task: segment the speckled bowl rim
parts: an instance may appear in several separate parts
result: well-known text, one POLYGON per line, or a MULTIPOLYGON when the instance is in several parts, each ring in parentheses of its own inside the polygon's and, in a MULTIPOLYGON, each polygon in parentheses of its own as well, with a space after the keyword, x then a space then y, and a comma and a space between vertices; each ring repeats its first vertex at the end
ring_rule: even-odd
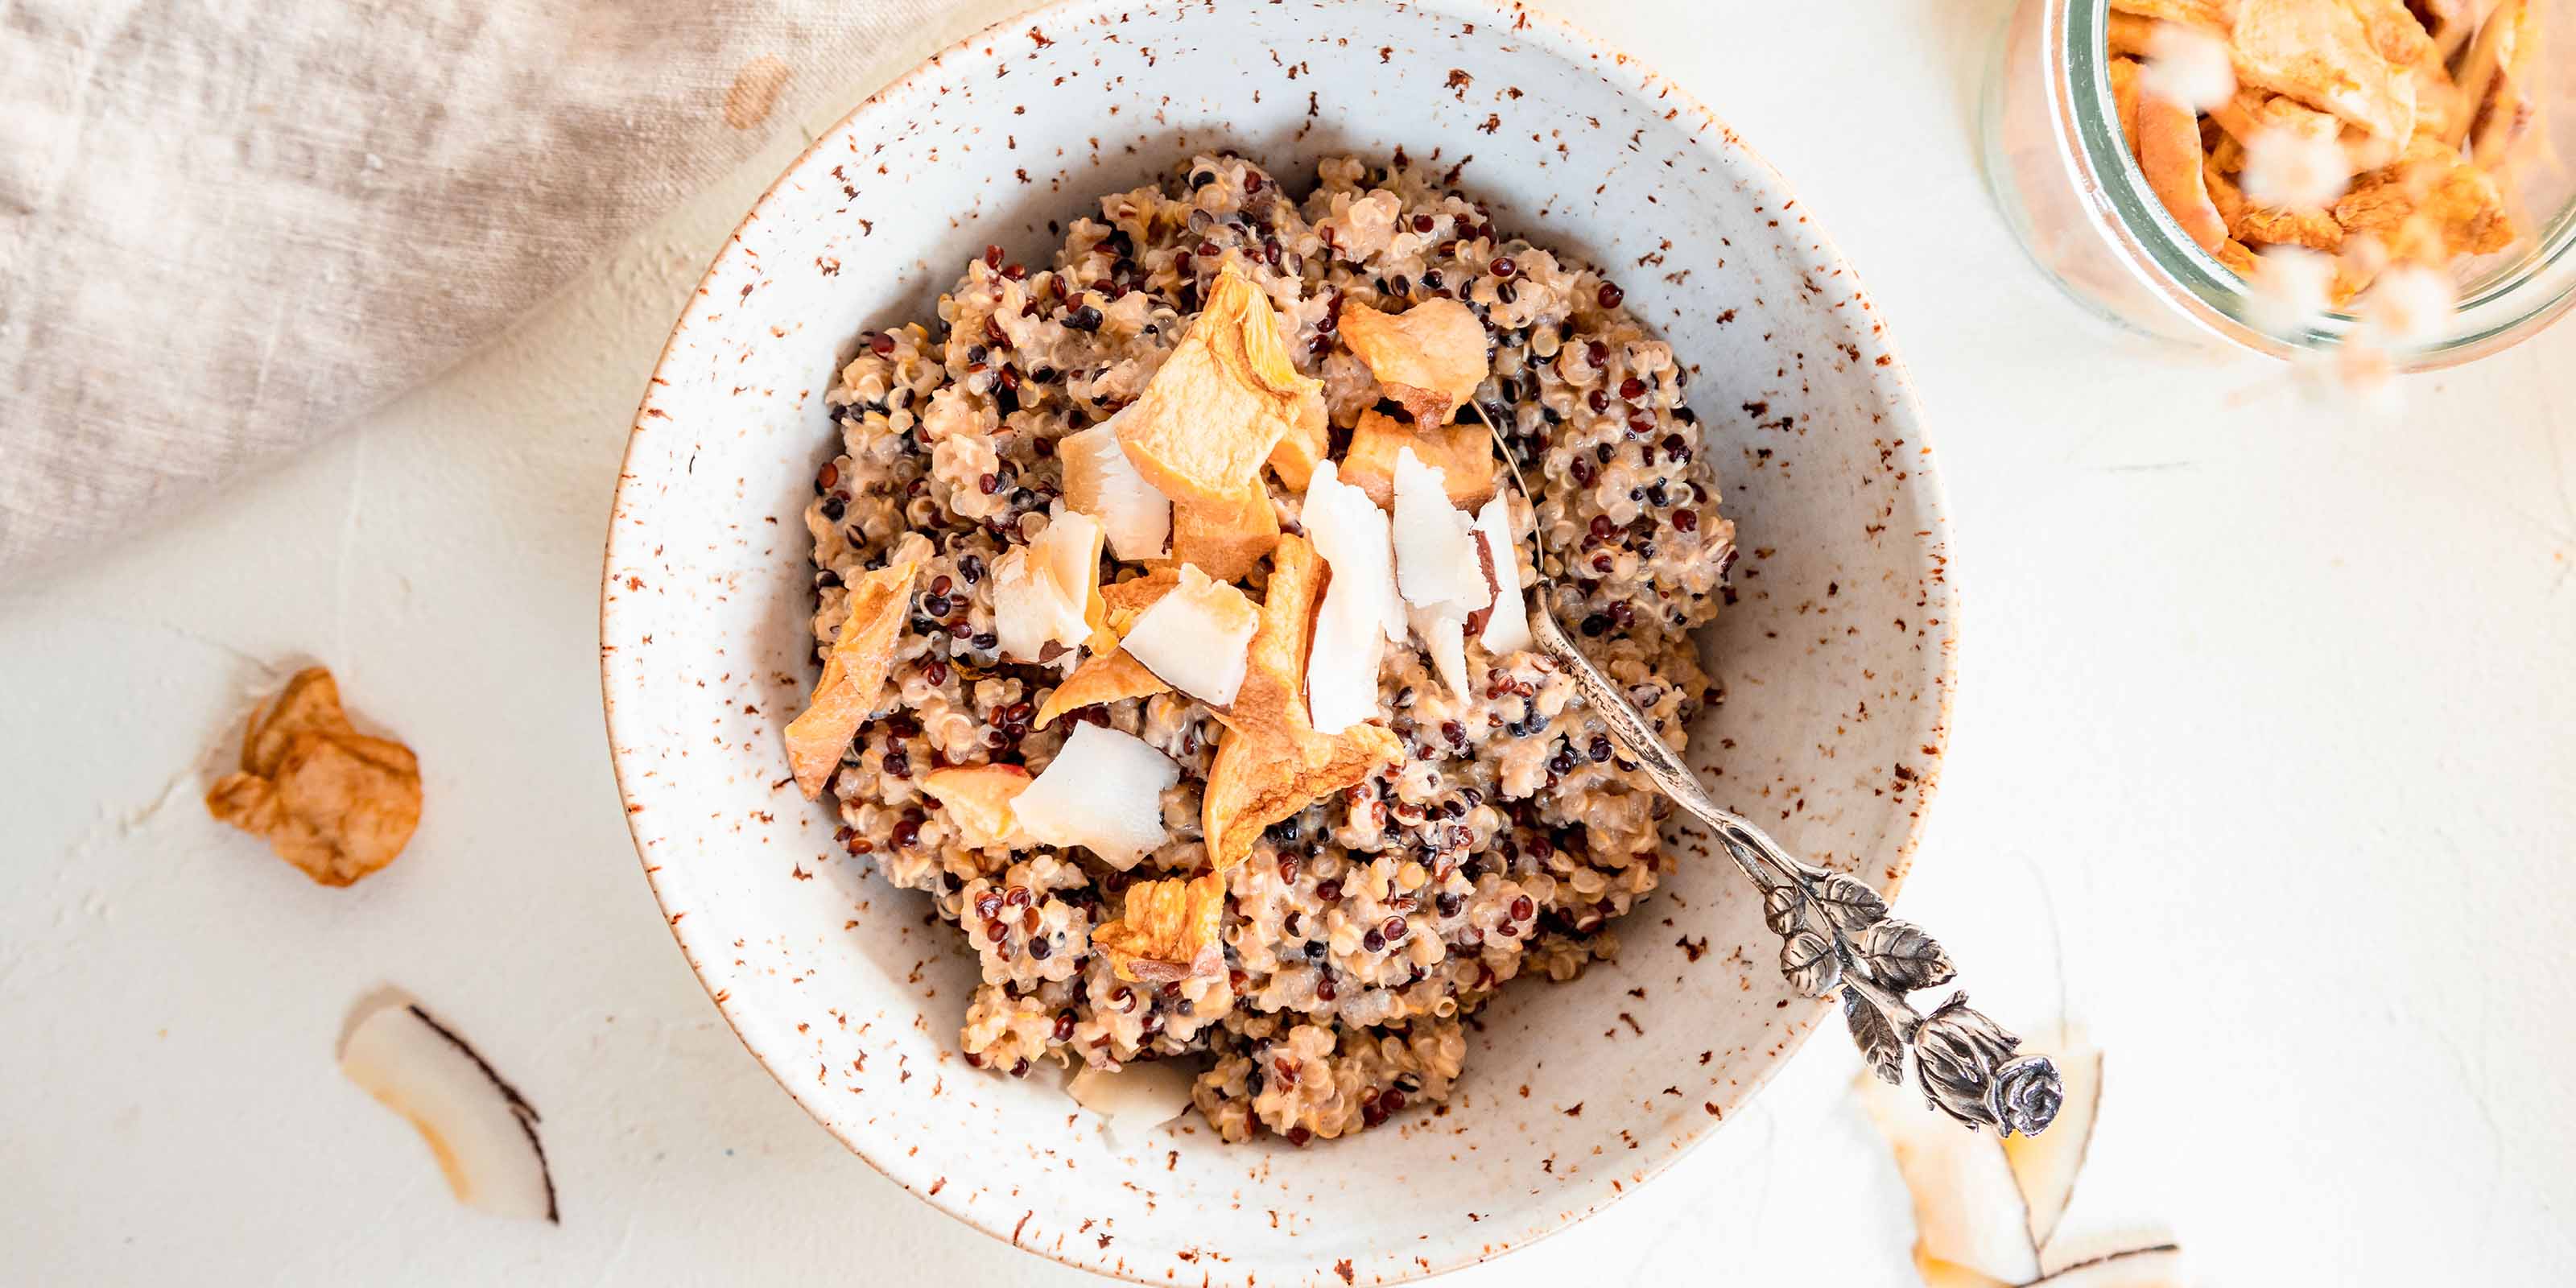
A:
MULTIPOLYGON (((664 344, 630 427, 603 553, 600 624, 603 713, 612 765, 631 838, 662 917, 701 986, 749 1054, 813 1120, 881 1175, 924 1203, 1007 1246, 1106 1278, 1153 1285, 1141 1266, 1113 1268, 1019 1242, 1004 1223, 903 1180, 853 1138, 834 1127, 801 1087, 745 1036, 729 996, 709 982, 691 935, 673 912, 637 824, 618 732, 610 646, 617 601, 611 593, 618 523, 627 510, 645 418, 682 334, 720 303, 705 289, 742 250, 744 233, 782 188, 815 162, 858 116, 885 108, 922 80, 1002 36, 1030 25, 1079 27, 1084 19, 1121 8, 1127 0, 1051 0, 1003 18, 941 49, 869 96, 817 135, 762 193, 725 239, 664 344)), ((1911 871, 1938 791, 1954 725, 1963 592, 1954 566, 1944 566, 1946 644, 1938 649, 1936 717, 1922 768, 1917 808, 1887 867, 1883 896, 1893 902, 1911 871)), ((1649 65, 1561 17, 1513 0, 1413 0, 1412 8, 1445 10, 1540 44, 1571 63, 1593 58, 1640 70, 1649 65)), ((1724 1114, 1710 1117, 1679 1146, 1646 1165, 1634 1184, 1613 1184, 1536 1232, 1497 1251, 1464 1253, 1445 1261, 1418 1263, 1378 1282, 1389 1285, 1431 1278, 1527 1249, 1595 1215, 1654 1179, 1707 1141, 1727 1120, 1724 1114)), ((1950 511, 1910 373, 1883 326, 1873 338, 1885 359, 1878 384, 1891 403, 1909 411, 1922 452, 1907 481, 1928 515, 1927 549, 1949 547, 1950 511)), ((1689 134, 1691 146, 1735 154, 1787 201, 1797 196, 1780 172, 1681 83, 1647 70, 1676 109, 1700 117, 1710 129, 1689 134)), ((1798 1052, 1834 1003, 1828 998, 1808 999, 1772 1058, 1718 1107, 1731 1112, 1752 1100, 1798 1052)), ((1816 226, 1816 252, 1853 284, 1854 300, 1868 298, 1838 247, 1816 226)))

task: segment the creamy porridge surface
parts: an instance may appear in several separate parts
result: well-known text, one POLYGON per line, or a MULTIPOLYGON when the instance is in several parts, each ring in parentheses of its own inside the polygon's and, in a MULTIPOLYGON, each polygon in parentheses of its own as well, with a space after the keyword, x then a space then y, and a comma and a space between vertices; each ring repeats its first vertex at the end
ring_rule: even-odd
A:
MULTIPOLYGON (((1007 1075, 1047 1060, 1108 1070, 1143 1060, 1193 1060, 1195 1105, 1228 1141, 1270 1130, 1299 1143, 1358 1130, 1451 1094, 1467 1050, 1463 1029, 1494 992, 1525 972, 1563 981, 1617 950, 1616 924, 1669 870, 1657 836, 1664 805, 1543 656, 1527 648, 1492 656, 1469 635, 1463 697, 1418 643, 1384 650, 1376 721, 1402 745, 1394 760, 1265 829, 1246 860, 1222 873, 1221 967, 1160 984, 1126 978, 1091 941, 1140 883, 1210 871, 1200 797, 1224 729, 1210 705, 1179 690, 1076 708, 1039 728, 1038 713, 1078 659, 1006 660, 997 615, 995 566, 1046 532, 1066 484, 1056 445, 1138 400, 1229 264, 1268 294, 1297 371, 1320 380, 1336 457, 1364 412, 1389 408, 1385 389, 1339 337, 1343 311, 1456 299, 1484 325, 1491 366, 1473 401, 1508 437, 1537 498, 1508 502, 1525 587, 1533 535, 1563 570, 1554 613, 1675 745, 1711 693, 1688 639, 1720 606, 1733 542, 1681 365, 1622 308, 1620 288, 1594 267, 1502 232, 1442 171, 1397 154, 1391 165, 1328 159, 1301 194, 1240 156, 1199 155, 1155 186, 1105 195, 1044 266, 1008 263, 997 248, 971 262, 928 321, 868 333, 833 391, 842 451, 820 469, 806 519, 812 531, 818 658, 841 636, 856 585, 903 550, 918 556, 884 684, 831 781, 846 845, 898 886, 927 893, 980 960, 982 983, 962 1017, 967 1061, 1007 1075), (1084 722, 1138 737, 1179 769, 1160 799, 1165 841, 1124 872, 1080 846, 970 844, 971 826, 922 786, 925 776, 951 766, 1017 765, 1041 775, 1084 722)), ((1291 539, 1300 533, 1300 493, 1272 478, 1268 500, 1291 539)), ((1103 557, 1104 584, 1138 577, 1143 565, 1103 557)))

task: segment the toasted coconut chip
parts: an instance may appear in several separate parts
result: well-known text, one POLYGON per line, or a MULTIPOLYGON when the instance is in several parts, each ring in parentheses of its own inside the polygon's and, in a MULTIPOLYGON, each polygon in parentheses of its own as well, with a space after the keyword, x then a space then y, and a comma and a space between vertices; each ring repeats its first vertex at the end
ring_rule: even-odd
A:
POLYGON ((1020 826, 1031 838, 1053 847, 1082 846, 1123 872, 1171 839, 1162 822, 1161 794, 1178 782, 1179 766, 1134 735, 1088 723, 1077 723, 1053 760, 1011 803, 1020 826))
POLYGON ((939 802, 949 820, 957 827, 962 842, 970 848, 982 849, 1025 846, 1031 840, 1018 825, 1011 803, 1034 780, 1025 767, 1002 764, 944 767, 922 777, 921 790, 939 802))
POLYGON ((2210 199, 2203 182, 2203 156, 2195 116, 2186 108, 2142 91, 2138 117, 2140 165, 2148 184, 2188 237, 2205 250, 2214 251, 2228 239, 2227 226, 2210 199))
POLYGON ((1195 565, 1217 581, 1234 581, 1249 573, 1279 540, 1280 529, 1275 508, 1265 489, 1256 486, 1231 502, 1212 505, 1184 503, 1176 506, 1172 557, 1174 563, 1195 565))
POLYGON ((1168 552, 1172 521, 1172 503, 1148 483, 1120 448, 1115 417, 1057 441, 1056 454, 1062 465, 1066 505, 1101 522, 1108 545, 1118 559, 1134 562, 1163 557, 1168 552))
POLYGON ((455 1197, 467 1206, 500 1215, 560 1222, 553 1185, 538 1132, 538 1112, 470 1046, 418 1007, 396 998, 381 1000, 356 1018, 343 1040, 338 1059, 343 1073, 371 1096, 409 1121, 425 1141, 455 1197))
POLYGON ((1486 651, 1498 658, 1533 645, 1519 571, 1519 551, 1508 497, 1498 495, 1486 503, 1475 518, 1487 578, 1492 590, 1492 602, 1479 618, 1472 614, 1468 622, 1486 651))
POLYGON ((1069 648, 1086 643, 1106 618, 1098 580, 1105 535, 1100 523, 1077 511, 1058 505, 1046 529, 1027 545, 1007 551, 993 563, 996 632, 1003 657, 1021 661, 1044 662, 1056 656, 1051 644, 1069 648))
POLYGON ((1341 479, 1337 463, 1328 462, 1317 471, 1300 510, 1309 539, 1329 566, 1333 579, 1326 596, 1327 605, 1345 585, 1353 595, 1363 597, 1367 615, 1377 622, 1389 643, 1402 643, 1407 636, 1404 606, 1395 580, 1391 522, 1387 506, 1372 501, 1365 492, 1341 479))
POLYGON ((1918 1096, 1863 1073, 1857 1086, 1862 1105, 1887 1141, 1915 1206, 1917 1261, 1941 1262, 2010 1284, 2025 1284, 2038 1277, 2040 1265, 2019 1187, 1993 1135, 1965 1130, 1944 1115, 1926 1111, 1918 1096))
POLYGON ((1261 470, 1277 444, 1291 432, 1319 439, 1326 421, 1320 381, 1297 373, 1268 297, 1229 260, 1211 287, 1205 307, 1136 401, 1117 418, 1119 443, 1146 481, 1181 507, 1184 532, 1191 507, 1223 514, 1239 512, 1247 493, 1261 491, 1261 470))
POLYGON ((1089 657, 1053 691, 1036 713, 1033 727, 1043 729, 1062 713, 1084 707, 1170 692, 1173 688, 1135 658, 1121 649, 1089 657))
POLYGON ((1489 372, 1487 331, 1472 311, 1460 301, 1443 297, 1424 301, 1394 315, 1363 307, 1344 308, 1339 318, 1339 334, 1352 353, 1368 366, 1389 397, 1405 407, 1417 427, 1430 428, 1445 425, 1457 407, 1470 400, 1489 372))
POLYGON ((272 851, 322 885, 346 886, 390 864, 407 844, 419 821, 424 797, 416 756, 400 742, 360 735, 347 719, 331 674, 318 666, 298 673, 269 707, 253 720, 244 738, 241 771, 224 776, 211 787, 204 801, 213 817, 269 840, 272 851))
POLYGON ((1234 704, 1217 715, 1225 727, 1204 789, 1202 829, 1217 872, 1228 871, 1249 856, 1263 829, 1330 793, 1349 788, 1401 754, 1401 742, 1380 726, 1361 724, 1331 736, 1317 732, 1308 719, 1303 670, 1312 639, 1316 600, 1325 569, 1310 542, 1289 536, 1275 549, 1259 626, 1249 651, 1246 674, 1234 704))
POLYGON ((1466 631, 1466 615, 1445 604, 1433 608, 1415 607, 1410 610, 1409 617, 1413 632, 1421 638, 1443 682, 1461 699, 1468 697, 1468 680, 1464 650, 1466 631))
POLYGON ((1175 588, 1138 616, 1121 632, 1121 650, 1175 687, 1217 708, 1233 702, 1245 672, 1247 648, 1260 618, 1249 598, 1228 582, 1213 581, 1195 565, 1181 566, 1175 588))
POLYGON ((1404 640, 1408 626, 1394 575, 1389 515, 1357 488, 1341 483, 1333 461, 1318 467, 1300 511, 1308 537, 1330 571, 1311 641, 1305 674, 1311 723, 1318 732, 1336 734, 1376 716, 1380 705, 1378 678, 1386 644, 1404 640))
POLYGON ((820 796, 860 725, 872 712, 891 669, 894 647, 901 633, 918 569, 930 553, 929 541, 918 534, 906 534, 885 566, 849 584, 848 617, 843 622, 806 709, 787 725, 785 735, 791 769, 803 795, 810 800, 820 796))
POLYGON ((2071 1200, 2098 1116, 2103 1078, 2103 1053, 2080 1036, 2062 1029, 2035 1044, 2050 1053, 2063 1079, 2064 1095, 2061 1109, 2047 1131, 2038 1135, 2023 1134, 2000 1140, 2000 1147, 2024 1200, 2032 1245, 2046 1251, 2071 1200))
POLYGON ((1219 871, 1193 878, 1144 881, 1129 885, 1120 916, 1091 930, 1091 945, 1105 953, 1117 977, 1130 982, 1160 985, 1195 977, 1212 978, 1225 972, 1219 935, 1226 885, 1219 871))
POLYGON ((2392 64, 2374 46, 2362 19, 2338 0, 2241 0, 2231 37, 2236 73, 2241 83, 2283 94, 2346 119, 2383 140, 2405 140, 2414 132, 2414 79, 2405 68, 2392 64))
POLYGON ((1460 618, 1491 603, 1492 590, 1473 539, 1474 521, 1448 501, 1442 470, 1422 464, 1407 447, 1398 453, 1392 526, 1399 590, 1405 602, 1417 608, 1450 609, 1460 618))
POLYGON ((1114 1070, 1085 1066, 1072 1077, 1067 1090, 1076 1102, 1102 1119, 1103 1128, 1114 1143, 1125 1146, 1140 1142, 1146 1133, 1189 1110, 1194 1075, 1187 1065, 1171 1060, 1144 1060, 1114 1070))
POLYGON ((1393 509, 1397 459, 1408 449, 1423 463, 1439 470, 1451 504, 1469 510, 1481 505, 1496 493, 1498 472, 1491 436, 1481 425, 1461 423, 1424 431, 1409 427, 1373 409, 1362 411, 1339 468, 1339 480, 1362 490, 1381 507, 1393 509))
POLYGON ((1137 578, 1103 587, 1100 593, 1104 619, 1089 639, 1092 655, 1049 694, 1035 716, 1034 727, 1043 729, 1062 713, 1082 707, 1170 692, 1172 688, 1121 647, 1121 638, 1139 616, 1179 584, 1178 570, 1166 567, 1137 578))

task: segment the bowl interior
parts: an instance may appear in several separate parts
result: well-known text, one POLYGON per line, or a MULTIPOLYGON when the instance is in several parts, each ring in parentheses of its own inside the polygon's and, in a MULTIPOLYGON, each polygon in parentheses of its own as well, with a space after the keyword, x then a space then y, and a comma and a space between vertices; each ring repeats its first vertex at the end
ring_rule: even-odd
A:
POLYGON ((613 752, 640 854, 681 946, 746 1044, 824 1125, 907 1189, 1000 1238, 1070 1263, 1150 1281, 1395 1280, 1498 1254, 1552 1232, 1632 1187, 1713 1129, 1827 1012, 1789 992, 1741 879, 1681 835, 1682 870, 1621 927, 1622 956, 1569 985, 1523 984, 1484 1012, 1458 1095, 1445 1110, 1340 1143, 1221 1145, 1191 1116, 1139 1139, 1110 1140, 1043 1075, 1017 1082, 968 1069, 953 1049, 975 970, 917 896, 892 891, 831 841, 835 820, 788 781, 779 736, 813 679, 804 501, 835 440, 822 395, 862 329, 930 316, 938 293, 987 242, 1034 260, 1061 242, 1061 223, 1201 150, 1236 148, 1300 191, 1323 156, 1409 154, 1447 161, 1504 226, 1604 265, 1687 365, 1743 548, 1735 599, 1702 639, 1724 697, 1693 732, 1692 754, 1718 796, 1800 851, 1891 888, 1906 864, 1946 733, 1952 631, 1944 530, 1915 408, 1858 286, 1774 174, 1683 92, 1554 21, 1472 0, 1405 6, 1120 3, 1064 4, 956 47, 869 101, 792 168, 729 241, 679 325, 639 412, 613 515, 603 586, 603 678, 613 752))

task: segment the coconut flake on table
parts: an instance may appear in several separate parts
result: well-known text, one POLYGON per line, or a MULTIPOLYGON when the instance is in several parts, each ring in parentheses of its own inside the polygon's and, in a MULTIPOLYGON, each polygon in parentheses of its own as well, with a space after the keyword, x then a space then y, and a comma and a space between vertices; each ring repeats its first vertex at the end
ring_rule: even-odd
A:
POLYGON ((1161 793, 1179 780, 1179 766, 1135 736, 1086 722, 1078 724, 1048 766, 1012 800, 1012 811, 1022 829, 1041 844, 1084 847, 1122 873, 1170 839, 1162 821, 1161 793))
POLYGON ((423 1137, 457 1200, 470 1207, 500 1215, 560 1222, 553 1185, 537 1130, 538 1114, 468 1043, 405 999, 388 995, 362 1011, 347 1031, 338 1056, 343 1073, 382 1104, 404 1117, 423 1137))
POLYGON ((1121 647, 1162 681, 1217 708, 1232 704, 1246 672, 1248 647, 1259 622, 1258 610, 1240 590, 1228 583, 1213 581, 1195 565, 1183 564, 1178 571, 1178 585, 1137 616, 1120 640, 1121 647))

